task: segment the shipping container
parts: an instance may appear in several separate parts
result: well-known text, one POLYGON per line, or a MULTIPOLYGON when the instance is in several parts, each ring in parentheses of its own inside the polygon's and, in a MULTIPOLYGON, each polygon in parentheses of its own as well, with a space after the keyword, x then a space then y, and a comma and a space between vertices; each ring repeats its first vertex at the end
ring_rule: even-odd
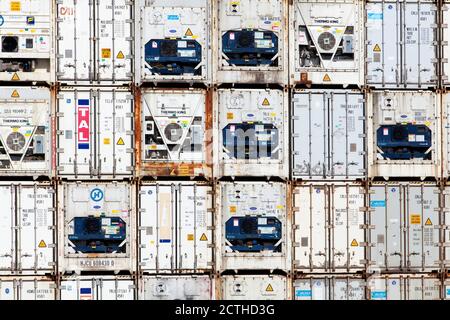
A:
POLYGON ((286 85, 288 81, 288 34, 287 30, 288 0, 243 0, 237 1, 219 0, 214 2, 214 11, 216 15, 214 33, 214 54, 215 68, 213 76, 214 81, 218 83, 253 83, 263 84, 268 83, 286 85))
POLYGON ((362 185, 349 183, 323 183, 321 184, 307 184, 298 186, 293 190, 294 216, 293 228, 294 232, 294 269, 303 272, 353 272, 365 270, 366 242, 366 236, 363 227, 365 223, 365 214, 364 210, 365 200, 365 190, 362 185))
POLYGON ((57 0, 57 17, 56 21, 57 35, 56 55, 57 59, 57 78, 60 82, 70 84, 122 84, 131 83, 133 78, 133 54, 134 38, 133 15, 133 2, 128 0, 96 0, 88 1, 66 0, 57 0))
POLYGON ((292 100, 292 155, 293 159, 292 175, 294 179, 337 179, 341 180, 356 179, 363 179, 366 174, 366 119, 364 105, 365 101, 362 93, 358 91, 340 90, 302 90, 294 92, 292 100))
MULTIPOLYGON (((441 220, 439 223, 435 223, 436 228, 440 228, 441 232, 442 252, 441 260, 443 271, 449 273, 449 279, 450 277, 450 186, 447 181, 447 185, 443 188, 442 193, 441 212, 442 210, 441 220)), ((450 297, 450 291, 449 293, 449 299, 450 297)))
POLYGON ((360 86, 364 85, 364 18, 363 1, 355 0, 294 0, 290 9, 290 22, 289 26, 290 36, 290 61, 291 59, 290 78, 291 84, 316 85, 341 85, 345 87, 349 85, 355 85, 360 86))
POLYGON ((442 87, 446 88, 450 87, 450 62, 449 60, 450 56, 448 51, 449 49, 450 34, 449 36, 450 28, 450 0, 442 0, 442 7, 440 11, 440 23, 441 41, 435 44, 440 47, 440 53, 441 69, 440 75, 441 83, 442 87))
POLYGON ((62 277, 59 288, 58 288, 60 300, 136 300, 136 286, 133 279, 131 277, 121 276, 71 276, 69 277, 62 277))
POLYGON ((369 241, 369 262, 371 271, 405 271, 426 272, 440 270, 440 236, 438 227, 440 223, 439 217, 440 193, 438 186, 430 183, 419 183, 409 182, 407 183, 372 183, 369 189, 369 204, 368 219, 369 241))
POLYGON ((187 275, 185 276, 143 276, 140 281, 139 294, 139 299, 142 300, 213 300, 215 295, 214 280, 209 276, 187 275))
POLYGON ((53 148, 52 133, 53 128, 52 105, 52 100, 50 90, 44 87, 0 87, 0 174, 6 176, 18 176, 31 175, 35 177, 43 176, 52 177, 53 148))
POLYGON ((213 246, 214 242, 213 235, 213 215, 212 204, 213 200, 212 187, 206 184, 190 182, 163 182, 159 183, 146 183, 140 187, 139 198, 139 219, 138 223, 139 245, 139 260, 140 270, 145 273, 175 273, 188 272, 199 273, 211 271, 213 263, 213 246))
POLYGON ((272 176, 286 178, 288 174, 288 100, 288 93, 281 90, 259 89, 220 89, 215 96, 215 104, 216 108, 215 123, 219 127, 215 130, 215 149, 214 153, 216 166, 215 173, 216 177, 227 176, 272 176))
POLYGON ((444 299, 446 300, 450 300, 450 281, 446 280, 445 279, 444 286, 444 299))
POLYGON ((248 270, 259 269, 272 270, 276 269, 285 271, 291 269, 291 261, 290 257, 291 247, 291 220, 287 210, 287 187, 285 183, 271 182, 220 182, 216 187, 216 207, 218 211, 215 231, 216 245, 216 270, 248 270))
POLYGON ((427 177, 440 177, 441 173, 441 128, 440 95, 431 92, 421 91, 375 91, 367 94, 367 102, 369 119, 368 124, 368 154, 369 178, 380 177, 387 179, 391 177, 414 177, 423 179, 427 177))
POLYGON ((366 50, 367 54, 366 65, 366 74, 367 85, 377 88, 434 88, 438 85, 437 8, 436 1, 430 0, 413 1, 393 0, 371 0, 366 3, 366 50))
POLYGON ((444 92, 440 94, 442 101, 442 155, 443 177, 448 179, 450 176, 450 93, 444 92))
POLYGON ((210 92, 202 89, 179 90, 173 89, 169 90, 143 89, 141 95, 140 106, 141 110, 135 110, 141 115, 136 117, 136 127, 141 130, 135 134, 140 136, 140 147, 136 150, 141 152, 138 163, 139 176, 202 176, 209 179, 212 174, 212 104, 210 92))
POLYGON ((368 296, 370 300, 440 300, 441 298, 442 283, 439 278, 429 275, 391 274, 389 275, 373 275, 367 280, 368 284, 368 296))
POLYGON ((55 272, 56 260, 56 229, 54 190, 50 183, 2 182, 0 186, 0 202, 5 206, 0 215, 0 274, 49 274, 55 272))
POLYGON ((212 24, 211 5, 212 1, 204 0, 136 0, 136 28, 138 35, 136 39, 136 82, 140 83, 147 82, 165 82, 182 81, 211 83, 211 30, 212 24))
POLYGON ((295 300, 365 300, 365 292, 366 288, 365 281, 360 276, 350 275, 328 276, 323 276, 299 278, 294 281, 294 290, 295 300))
POLYGON ((221 300, 289 300, 291 295, 290 292, 289 283, 290 281, 287 277, 279 275, 235 275, 237 276, 228 275, 226 276, 222 276, 220 280, 221 284, 221 300))
POLYGON ((57 97, 57 130, 56 134, 57 150, 57 171, 59 176, 70 179, 85 179, 89 178, 102 179, 118 179, 131 178, 134 170, 134 127, 133 123, 134 99, 130 91, 123 89, 95 88, 87 88, 79 87, 60 90, 57 97))
POLYGON ((59 239, 58 252, 59 273, 74 273, 79 274, 86 271, 111 271, 118 272, 122 271, 135 272, 135 259, 136 255, 135 240, 135 210, 136 206, 134 185, 126 183, 116 182, 103 183, 99 182, 60 182, 58 186, 58 233, 59 239))
POLYGON ((56 283, 51 278, 45 277, 0 277, 0 300, 56 300, 56 283))
POLYGON ((0 81, 21 81, 44 82, 50 83, 54 81, 55 66, 54 59, 54 14, 54 5, 52 0, 27 0, 25 1, 1 1, 0 6, 0 39, 1 43, 0 62, 0 81))

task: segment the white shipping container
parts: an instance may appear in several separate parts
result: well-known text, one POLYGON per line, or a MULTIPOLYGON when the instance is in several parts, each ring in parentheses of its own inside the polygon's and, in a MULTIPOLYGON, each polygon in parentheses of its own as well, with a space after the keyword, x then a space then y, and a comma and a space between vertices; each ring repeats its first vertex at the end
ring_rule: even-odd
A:
POLYGON ((450 76, 450 64, 449 60, 450 56, 448 51, 449 49, 448 44, 449 46, 450 36, 449 34, 450 30, 450 10, 449 12, 450 0, 444 0, 442 3, 442 7, 440 11, 442 21, 440 26, 441 30, 441 34, 442 40, 438 45, 440 46, 441 60, 440 58, 441 64, 441 73, 440 77, 441 79, 441 83, 443 87, 449 87, 450 83, 449 74, 450 76))
POLYGON ((139 161, 139 175, 160 176, 198 176, 211 177, 212 155, 212 104, 210 92, 201 89, 179 90, 168 90, 148 89, 142 91, 141 108, 141 161, 139 161))
POLYGON ((211 26, 212 22, 211 7, 211 2, 207 0, 137 0, 136 5, 136 29, 139 33, 137 40, 136 52, 139 56, 136 60, 136 82, 156 81, 160 82, 177 81, 211 82, 211 26))
POLYGON ((365 270, 366 239, 364 230, 365 218, 364 206, 365 200, 365 191, 363 186, 358 184, 310 184, 298 186, 294 190, 294 244, 294 269, 306 272, 353 272, 365 270))
POLYGON ((215 118, 217 119, 218 127, 215 131, 217 152, 214 151, 217 176, 268 176, 287 177, 288 173, 288 93, 280 90, 250 89, 220 89, 215 97, 217 106, 215 118))
POLYGON ((131 82, 133 73, 133 54, 134 38, 132 2, 127 0, 95 0, 91 1, 59 0, 57 4, 57 78, 60 82, 84 84, 100 83, 117 84, 131 82))
POLYGON ((364 29, 363 25, 364 17, 363 2, 356 0, 319 0, 315 1, 305 0, 294 0, 290 13, 290 52, 291 62, 290 79, 292 83, 325 85, 332 84, 337 84, 345 86, 354 85, 362 86, 364 82, 364 29))
POLYGON ((431 276, 419 275, 395 274, 380 276, 382 275, 377 275, 371 276, 368 280, 368 294, 370 300, 440 300, 441 296, 442 284, 439 278, 431 276))
POLYGON ((88 88, 79 87, 59 91, 57 98, 57 171, 60 176, 67 178, 75 178, 118 179, 129 178, 133 175, 134 157, 134 134, 133 115, 134 107, 131 92, 124 89, 88 88))
POLYGON ((287 184, 275 182, 219 182, 216 189, 217 195, 216 206, 219 211, 215 224, 216 252, 216 270, 241 270, 268 269, 291 270, 290 254, 291 250, 290 242, 291 228, 291 221, 287 211, 287 184))
POLYGON ((443 173, 445 179, 450 176, 450 93, 441 93, 442 105, 442 131, 443 129, 442 136, 443 136, 442 143, 443 153, 442 158, 443 156, 442 163, 444 171, 443 173))
POLYGON ((124 276, 97 276, 93 277, 83 276, 73 276, 69 277, 62 277, 60 285, 58 289, 60 300, 136 300, 136 287, 132 278, 124 276))
POLYGON ((366 66, 367 74, 366 79, 368 85, 378 88, 421 88, 426 89, 431 87, 435 88, 438 84, 437 68, 438 64, 437 33, 437 5, 432 0, 418 1, 383 0, 370 0, 366 5, 366 41, 367 61, 366 66))
MULTIPOLYGON (((443 196, 442 203, 442 215, 441 220, 438 227, 442 230, 442 247, 443 253, 442 251, 443 256, 441 257, 442 261, 441 261, 445 272, 448 272, 450 277, 450 186, 447 184, 442 191, 443 196)), ((437 229, 438 223, 434 223, 437 229)), ((450 291, 449 293, 449 299, 450 297, 450 291)))
POLYGON ((439 229, 435 227, 440 223, 439 217, 440 193, 438 186, 428 183, 373 183, 369 190, 369 220, 370 270, 405 271, 426 272, 440 269, 439 229))
POLYGON ((139 237, 139 260, 140 270, 146 273, 169 273, 190 272, 201 273, 212 269, 213 261, 213 238, 212 187, 205 184, 186 182, 162 182, 153 184, 145 184, 140 187, 139 198, 139 219, 138 223, 139 237))
POLYGON ((0 6, 0 39, 1 43, 0 60, 0 81, 17 81, 54 82, 54 59, 53 10, 53 1, 49 0, 27 0, 25 1, 1 1, 0 6))
POLYGON ((52 175, 53 152, 52 129, 53 129, 51 94, 49 89, 42 87, 0 87, 0 174, 17 176, 24 175, 32 175, 35 177, 52 175))
POLYGON ((287 277, 278 275, 242 275, 232 276, 229 275, 221 277, 221 287, 222 300, 286 300, 290 299, 289 279, 287 277))
POLYGON ((139 300, 212 300, 215 294, 214 281, 208 276, 143 276, 140 282, 139 295, 139 300))
POLYGON ((216 17, 214 47, 214 59, 216 67, 213 74, 214 81, 220 83, 264 83, 288 84, 288 34, 287 30, 288 0, 243 0, 237 1, 219 0, 214 3, 216 17))
POLYGON ((292 107, 292 132, 293 166, 292 170, 293 178, 306 179, 338 179, 342 180, 364 178, 366 173, 366 134, 364 102, 364 95, 358 91, 338 90, 327 91, 319 90, 303 90, 301 91, 294 91, 292 107))
POLYGON ((134 272, 136 252, 135 243, 135 210, 136 206, 134 186, 132 184, 116 182, 103 183, 99 182, 74 183, 59 183, 58 188, 58 233, 59 237, 58 256, 59 271, 63 274, 73 272, 78 273, 86 271, 112 271, 116 272, 123 271, 134 272))
POLYGON ((40 274, 53 273, 55 269, 56 259, 55 211, 54 191, 50 184, 44 183, 25 183, 3 182, 0 186, 0 202, 5 206, 0 215, 0 273, 5 274, 40 274))
POLYGON ((365 288, 366 290, 365 282, 361 277, 345 276, 332 276, 322 277, 316 276, 318 277, 311 277, 296 279, 294 282, 294 290, 295 300, 365 300, 365 288))
POLYGON ((439 177, 441 168, 440 152, 441 148, 440 101, 440 95, 431 92, 421 91, 375 91, 367 94, 367 102, 369 119, 368 124, 368 155, 369 177, 409 177, 439 177))
POLYGON ((2 277, 0 280, 0 300, 56 300, 56 283, 49 278, 43 277, 2 277))

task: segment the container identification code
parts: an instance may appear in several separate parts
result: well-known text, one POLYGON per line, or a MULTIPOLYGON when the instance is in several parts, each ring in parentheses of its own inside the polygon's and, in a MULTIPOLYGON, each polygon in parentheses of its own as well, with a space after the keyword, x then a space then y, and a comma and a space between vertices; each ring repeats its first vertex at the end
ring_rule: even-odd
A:
POLYGON ((89 123, 89 119, 90 115, 89 113, 90 109, 89 104, 89 99, 79 99, 77 108, 78 120, 78 149, 82 149, 84 150, 89 149, 90 136, 89 123))

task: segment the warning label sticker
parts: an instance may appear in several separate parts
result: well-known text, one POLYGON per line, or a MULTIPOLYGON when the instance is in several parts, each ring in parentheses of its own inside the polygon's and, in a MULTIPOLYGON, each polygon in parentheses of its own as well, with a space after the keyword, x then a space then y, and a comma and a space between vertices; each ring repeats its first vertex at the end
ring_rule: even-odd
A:
POLYGON ((14 73, 14 74, 11 79, 11 81, 19 81, 20 79, 17 73, 14 73))
POLYGON ((324 78, 323 76, 323 81, 330 82, 331 80, 330 76, 327 74, 325 74, 324 78))
POLYGON ((38 247, 41 248, 43 248, 47 247, 47 246, 44 240, 41 240, 39 243, 38 247))
POLYGON ((410 224, 420 224, 421 222, 421 216, 418 214, 411 214, 410 217, 410 224))
POLYGON ((425 223, 426 226, 431 226, 432 224, 432 222, 430 218, 428 218, 425 223))
POLYGON ((266 98, 265 98, 262 104, 264 106, 270 106, 270 103, 268 99, 266 98))
POLYGON ((352 243, 351 241, 351 246, 356 247, 354 246, 358 246, 358 243, 356 239, 353 239, 352 243))
POLYGON ((266 292, 273 292, 274 290, 272 286, 270 285, 272 284, 268 284, 268 286, 266 288, 266 292))
POLYGON ((118 55, 117 53, 117 59, 124 59, 125 57, 122 51, 119 51, 118 55))
POLYGON ((106 59, 111 58, 111 49, 109 48, 102 48, 102 58, 106 59))
POLYGON ((200 241, 207 241, 208 240, 206 235, 207 234, 203 233, 200 238, 200 241))

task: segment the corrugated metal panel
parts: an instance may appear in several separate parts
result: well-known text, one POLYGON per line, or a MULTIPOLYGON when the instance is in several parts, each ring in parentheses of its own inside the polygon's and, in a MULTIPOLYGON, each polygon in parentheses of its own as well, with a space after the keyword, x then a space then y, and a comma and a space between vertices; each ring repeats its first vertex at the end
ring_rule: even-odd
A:
POLYGON ((290 270, 290 237, 291 223, 287 212, 286 187, 285 183, 247 182, 238 182, 234 183, 220 182, 218 186, 218 192, 216 205, 219 213, 216 225, 217 252, 222 254, 216 254, 217 264, 217 270, 227 270, 277 269, 290 270), (270 240, 254 239, 253 228, 247 225, 252 225, 256 222, 245 222, 245 217, 258 220, 258 234, 271 234, 270 240), (267 218, 273 219, 280 224, 281 231, 272 226, 264 227, 264 223, 267 218), (235 231, 227 230, 232 226, 240 226, 242 239, 236 238, 235 231), (266 241, 272 241, 270 245, 266 245, 261 249, 252 249, 262 244, 266 241), (274 235, 276 231, 280 232, 279 238, 274 235))
POLYGON ((166 182, 154 184, 147 184, 140 187, 139 217, 139 243, 140 251, 139 262, 141 271, 148 273, 204 272, 212 269, 213 253, 213 239, 212 190, 209 185, 184 182, 166 182))
POLYGON ((442 129, 443 127, 442 137, 443 159, 442 159, 444 170, 443 174, 444 178, 448 178, 450 175, 450 93, 441 93, 442 105, 442 129))
POLYGON ((318 1, 294 0, 290 14, 290 56, 292 61, 290 74, 292 83, 313 84, 330 84, 355 85, 362 86, 364 82, 363 72, 364 68, 364 29, 363 25, 364 17, 363 2, 355 0, 324 0, 318 1))
POLYGON ((3 175, 18 175, 51 176, 52 152, 53 151, 51 133, 52 135, 51 105, 50 90, 43 87, 0 87, 0 173, 3 175))
POLYGON ((56 300, 56 283, 49 278, 43 277, 5 277, 0 279, 0 300, 56 300))
POLYGON ((344 180, 348 179, 363 178, 366 172, 366 144, 365 140, 366 130, 365 123, 364 98, 362 94, 357 91, 330 90, 324 91, 309 90, 305 91, 294 91, 292 107, 293 155, 293 177, 308 179, 339 179, 344 180))
POLYGON ((371 0, 366 5, 366 22, 367 52, 368 56, 367 63, 367 84, 379 88, 420 88, 437 87, 438 82, 437 71, 437 24, 436 4, 424 1, 404 2, 393 0, 389 1, 371 0))
POLYGON ((222 295, 222 300, 286 300, 290 298, 290 295, 288 287, 288 280, 285 276, 274 275, 270 276, 260 275, 249 276, 243 275, 241 276, 225 276, 221 277, 222 295))
POLYGON ((133 98, 130 91, 120 89, 80 88, 72 90, 61 90, 58 95, 57 118, 58 125, 57 134, 57 151, 58 173, 62 176, 78 179, 82 177, 99 179, 122 178, 131 178, 134 164, 133 98))
POLYGON ((70 277, 66 277, 62 278, 59 290, 60 300, 134 300, 136 296, 136 287, 132 278, 121 276, 116 277, 110 276, 81 277, 74 276, 70 277))
POLYGON ((435 226, 439 225, 439 189, 435 184, 411 183, 401 184, 373 184, 370 188, 369 200, 370 212, 369 218, 370 232, 370 250, 371 270, 408 271, 431 271, 440 269, 439 238, 439 231, 435 226))
POLYGON ((216 98, 218 125, 218 130, 215 130, 217 152, 218 176, 272 176, 287 177, 288 165, 288 125, 287 94, 280 90, 248 89, 220 89, 216 98))
POLYGON ((90 271, 135 271, 135 207, 134 185, 124 183, 109 183, 91 182, 89 183, 61 183, 58 187, 58 200, 59 268, 60 273, 90 271), (86 221, 81 235, 75 220, 86 221), (98 232, 100 226, 103 233, 109 237, 99 237, 98 232), (86 222, 87 218, 96 219, 101 219, 101 223, 90 220, 86 222), (123 227, 125 230, 124 235, 120 234, 123 227), (107 238, 110 238, 116 242, 109 242, 107 238), (70 235, 72 240, 68 239, 70 235))
POLYGON ((421 91, 380 91, 369 93, 367 97, 368 113, 372 121, 368 121, 369 177, 439 177, 441 165, 440 154, 441 143, 440 110, 440 95, 431 92, 421 91), (378 139, 379 132, 383 138, 392 136, 392 149, 381 149, 378 139), (403 131, 397 136, 395 132, 395 126, 405 127, 410 126, 418 128, 416 132, 408 131, 403 138, 403 131), (416 146, 419 142, 430 143, 430 147, 424 151, 416 146), (430 136, 428 140, 428 131, 430 136))
POLYGON ((208 276, 156 276, 152 277, 148 276, 144 276, 141 281, 139 300, 213 300, 215 290, 214 287, 214 281, 208 276))
POLYGON ((294 290, 295 300, 365 300, 365 282, 361 277, 351 276, 344 276, 325 277, 312 277, 297 279, 294 282, 294 290))
POLYGON ((144 90, 142 94, 142 119, 140 137, 141 135, 141 150, 140 175, 163 176, 198 176, 211 177, 212 155, 212 108, 211 95, 205 90, 144 90))
POLYGON ((361 185, 349 184, 315 184, 299 186, 294 191, 294 205, 295 211, 294 234, 294 268, 306 272, 310 272, 361 271, 365 269, 365 233, 362 227, 365 223, 364 204, 364 189, 361 185))
POLYGON ((450 27, 449 29, 450 23, 450 10, 449 12, 450 5, 450 1, 444 0, 442 4, 441 13, 440 11, 441 17, 441 34, 442 40, 439 44, 441 47, 441 60, 440 58, 441 66, 441 83, 443 87, 448 87, 450 84, 450 78, 449 80, 450 72, 450 68, 448 48, 450 39, 449 35, 450 27))
POLYGON ((127 0, 97 0, 93 1, 59 0, 57 7, 57 77, 59 81, 66 83, 99 83, 103 82, 119 84, 125 82, 131 82, 132 78, 133 56, 133 36, 132 3, 127 0))

